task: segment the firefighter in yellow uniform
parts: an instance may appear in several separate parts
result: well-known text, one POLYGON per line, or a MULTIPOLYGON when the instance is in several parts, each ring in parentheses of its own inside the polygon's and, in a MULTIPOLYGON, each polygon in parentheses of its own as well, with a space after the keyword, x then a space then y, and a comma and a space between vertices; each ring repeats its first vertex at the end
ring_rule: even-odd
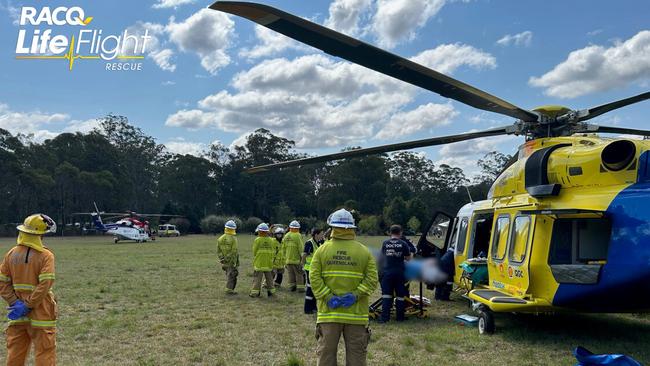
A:
POLYGON ((290 231, 284 237, 282 241, 282 245, 285 258, 286 272, 287 270, 290 291, 294 292, 295 291, 304 292, 305 288, 303 273, 301 266, 302 259, 303 245, 302 237, 299 231, 300 225, 298 221, 295 220, 290 223, 289 228, 290 231))
MULTIPOLYGON (((253 244, 253 268, 254 266, 253 283, 250 295, 252 297, 259 297, 261 292, 262 279, 265 278, 265 283, 269 284, 273 284, 272 268, 273 270, 273 259, 275 255, 275 242, 278 242, 273 238, 269 237, 269 225, 262 223, 257 226, 256 231, 258 235, 253 244)), ((267 288, 267 295, 272 297, 275 292, 275 287, 271 286, 270 288, 267 288)))
POLYGON ((56 225, 52 219, 45 215, 35 214, 26 218, 23 225, 17 227, 19 232, 16 246, 9 250, 0 265, 0 295, 10 306, 8 310, 9 325, 6 330, 7 344, 7 366, 13 366, 24 365, 32 343, 35 351, 34 360, 36 366, 48 366, 56 364, 56 330, 57 306, 51 288, 55 278, 55 263, 54 254, 42 244, 42 236, 49 232, 56 233, 56 225))
POLYGON ((310 281, 314 295, 317 299, 317 330, 316 328, 318 366, 337 366, 337 350, 340 337, 343 334, 346 350, 346 366, 365 366, 370 332, 368 325, 368 299, 378 286, 378 276, 375 260, 367 247, 355 240, 355 225, 353 216, 344 208, 333 213, 328 219, 328 225, 332 227, 331 238, 318 248, 313 256, 310 271, 310 281))
POLYGON ((238 269, 239 265, 238 242, 236 236, 236 223, 232 220, 228 220, 225 225, 224 234, 217 240, 217 252, 220 263, 226 275, 226 294, 236 294, 235 289, 237 283, 238 269))

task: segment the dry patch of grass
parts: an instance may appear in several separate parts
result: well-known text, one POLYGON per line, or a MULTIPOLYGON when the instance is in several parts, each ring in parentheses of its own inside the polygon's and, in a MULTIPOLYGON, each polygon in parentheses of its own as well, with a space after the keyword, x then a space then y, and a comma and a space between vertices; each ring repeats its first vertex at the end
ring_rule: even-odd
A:
MULTIPOLYGON (((280 291, 276 297, 251 299, 247 296, 252 280, 251 254, 252 236, 240 235, 241 264, 237 296, 228 296, 223 293, 224 276, 216 262, 216 238, 212 236, 193 236, 177 238, 161 238, 153 243, 140 244, 128 243, 112 244, 110 237, 64 238, 48 238, 47 242, 57 255, 57 279, 55 289, 60 305, 58 354, 61 365, 315 365, 314 317, 302 314, 303 297, 299 294, 280 291)), ((429 319, 382 325, 372 324, 372 339, 369 348, 369 365, 432 365, 574 364, 571 350, 580 344, 596 352, 627 353, 643 363, 650 363, 650 321, 647 316, 621 315, 501 316, 497 321, 497 335, 480 337, 476 329, 461 326, 453 322, 453 316, 467 311, 467 305, 458 299, 452 302, 436 303, 431 307, 429 319)), ((378 246, 381 238, 360 238, 368 245, 378 246)), ((6 238, 0 245, 3 254, 11 245, 14 239, 6 238)), ((342 346, 338 357, 343 360, 342 346)), ((433 296, 428 290, 424 296, 433 296)))

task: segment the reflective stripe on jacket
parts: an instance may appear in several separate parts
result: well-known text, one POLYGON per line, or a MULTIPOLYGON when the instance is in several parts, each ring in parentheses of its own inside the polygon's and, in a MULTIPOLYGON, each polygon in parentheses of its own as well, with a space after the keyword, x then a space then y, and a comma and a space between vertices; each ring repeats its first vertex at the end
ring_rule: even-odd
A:
POLYGON ((321 245, 315 252, 312 259, 310 273, 310 281, 314 295, 317 299, 318 305, 317 323, 326 323, 330 322, 339 323, 368 325, 368 299, 378 286, 378 278, 375 260, 367 247, 355 240, 347 240, 334 238, 321 245), (357 296, 357 301, 352 307, 331 309, 326 304, 332 295, 340 296, 351 292, 357 296))
POLYGON ((311 243, 311 248, 312 246, 311 252, 306 256, 305 261, 303 268, 306 271, 310 271, 311 264, 313 256, 315 252, 319 247, 320 245, 312 238, 305 243, 304 247, 306 248, 307 246, 307 242, 311 243))
POLYGON ((278 242, 273 238, 264 236, 266 237, 259 236, 254 240, 253 247, 253 257, 254 255, 253 264, 254 270, 262 272, 269 271, 273 270, 273 261, 275 254, 274 242, 278 242))
POLYGON ((47 328, 56 327, 57 307, 54 295, 51 290, 55 277, 54 254, 45 247, 40 251, 21 245, 16 245, 6 254, 0 266, 0 295, 9 304, 21 299, 31 310, 27 316, 13 321, 9 321, 9 325, 22 324, 30 324, 34 327, 42 327, 47 328))
POLYGON ((222 264, 237 267, 239 266, 238 245, 237 239, 235 235, 229 234, 222 234, 217 241, 217 252, 219 260, 222 264))
POLYGON ((301 234, 297 232, 287 232, 282 241, 282 245, 284 250, 285 264, 299 264, 301 261, 301 257, 303 250, 303 243, 301 234))

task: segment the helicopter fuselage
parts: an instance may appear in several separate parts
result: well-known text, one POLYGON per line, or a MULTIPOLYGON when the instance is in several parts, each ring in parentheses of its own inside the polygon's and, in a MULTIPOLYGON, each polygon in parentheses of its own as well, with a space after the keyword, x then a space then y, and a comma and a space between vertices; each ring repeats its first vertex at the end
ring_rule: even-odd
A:
MULTIPOLYGON (((521 146, 518 161, 504 171, 493 184, 487 200, 467 204, 458 213, 448 245, 454 252, 457 266, 469 259, 483 256, 482 264, 487 266, 488 281, 469 292, 469 298, 488 307, 493 311, 540 312, 567 310, 594 312, 641 312, 650 311, 647 295, 650 291, 650 162, 650 141, 625 139, 605 139, 590 134, 532 140, 521 146)), ((464 274, 456 272, 455 283, 462 283, 464 274)))

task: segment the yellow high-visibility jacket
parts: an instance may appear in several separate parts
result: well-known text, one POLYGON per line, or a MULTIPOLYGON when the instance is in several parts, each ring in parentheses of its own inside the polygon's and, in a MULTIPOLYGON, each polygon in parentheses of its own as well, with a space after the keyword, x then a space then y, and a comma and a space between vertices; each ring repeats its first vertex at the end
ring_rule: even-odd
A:
POLYGON ((236 236, 231 234, 223 234, 217 241, 217 252, 219 260, 223 265, 238 267, 239 266, 238 243, 236 236))
POLYGON ((253 247, 253 257, 254 255, 253 264, 254 270, 260 272, 270 272, 273 268, 273 261, 275 254, 274 242, 277 243, 276 239, 266 236, 259 236, 254 240, 253 247))
POLYGON ((298 264, 301 262, 301 258, 303 250, 303 242, 301 234, 298 232, 287 232, 282 240, 282 244, 285 260, 285 264, 298 264))
POLYGON ((273 269, 283 269, 285 265, 284 249, 283 248, 282 244, 275 238, 273 238, 273 243, 274 247, 275 255, 273 259, 273 269))
POLYGON ((374 258, 367 247, 354 239, 353 230, 351 235, 344 239, 336 238, 327 241, 316 250, 311 263, 310 278, 312 289, 318 303, 317 323, 338 323, 368 325, 368 299, 378 286, 378 277, 376 263, 374 258), (327 305, 327 301, 334 295, 341 296, 347 293, 353 293, 357 298, 357 302, 352 307, 331 309, 327 305))

